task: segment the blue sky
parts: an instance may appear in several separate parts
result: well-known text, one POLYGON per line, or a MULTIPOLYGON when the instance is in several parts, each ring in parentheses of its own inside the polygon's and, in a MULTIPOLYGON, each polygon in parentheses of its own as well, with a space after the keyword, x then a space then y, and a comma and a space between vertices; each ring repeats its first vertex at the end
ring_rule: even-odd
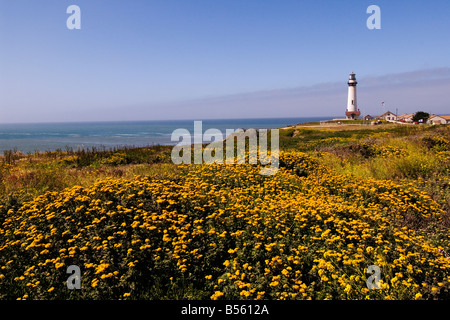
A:
POLYGON ((422 110, 439 114, 450 113, 450 2, 446 0, 421 1, 305 0, 93 0, 0 0, 0 123, 15 122, 181 119, 283 117, 318 116, 341 116, 345 113, 348 74, 353 71, 357 74, 359 107, 364 114, 381 114, 381 100, 387 107, 400 113, 422 110), (81 8, 81 30, 68 30, 66 8, 74 3, 81 8), (381 8, 381 30, 368 30, 366 8, 373 3, 381 8))

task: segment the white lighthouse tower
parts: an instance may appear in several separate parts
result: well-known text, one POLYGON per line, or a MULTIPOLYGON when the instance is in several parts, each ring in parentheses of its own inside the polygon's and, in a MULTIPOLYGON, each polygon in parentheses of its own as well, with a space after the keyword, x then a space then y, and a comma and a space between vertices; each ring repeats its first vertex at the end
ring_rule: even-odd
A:
POLYGON ((357 107, 357 102, 356 87, 357 83, 355 75, 356 74, 352 72, 350 75, 348 83, 348 98, 346 114, 346 118, 349 120, 354 120, 359 119, 360 113, 359 109, 357 107))

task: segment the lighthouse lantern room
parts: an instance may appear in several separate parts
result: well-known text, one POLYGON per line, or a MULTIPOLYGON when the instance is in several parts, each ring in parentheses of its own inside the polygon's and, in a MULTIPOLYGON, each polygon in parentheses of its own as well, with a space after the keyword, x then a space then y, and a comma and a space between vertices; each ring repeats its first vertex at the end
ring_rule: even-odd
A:
POLYGON ((357 107, 357 102, 356 87, 357 83, 355 75, 356 74, 352 72, 350 75, 348 83, 348 98, 346 114, 346 119, 351 120, 355 120, 359 119, 360 115, 360 111, 357 107))

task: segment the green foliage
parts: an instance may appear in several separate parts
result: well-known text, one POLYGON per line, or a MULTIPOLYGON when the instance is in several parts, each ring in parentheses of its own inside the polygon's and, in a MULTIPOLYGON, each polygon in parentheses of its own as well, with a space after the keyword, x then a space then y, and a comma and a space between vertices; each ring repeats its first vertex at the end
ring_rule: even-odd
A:
POLYGON ((412 118, 413 122, 421 122, 426 123, 430 115, 429 113, 421 111, 417 111, 412 118))
POLYGON ((0 166, 0 297, 6 299, 307 299, 448 299, 450 262, 444 255, 450 251, 450 178, 449 128, 421 126, 381 126, 375 129, 329 130, 306 128, 280 130, 280 169, 275 176, 262 176, 257 165, 206 165, 174 166, 170 161, 170 147, 128 148, 109 150, 59 151, 26 156, 17 154, 4 160, 0 166), (365 283, 367 265, 378 264, 382 270, 382 290, 368 290, 365 283), (70 264, 80 265, 82 273, 82 290, 68 290, 66 269, 70 264))

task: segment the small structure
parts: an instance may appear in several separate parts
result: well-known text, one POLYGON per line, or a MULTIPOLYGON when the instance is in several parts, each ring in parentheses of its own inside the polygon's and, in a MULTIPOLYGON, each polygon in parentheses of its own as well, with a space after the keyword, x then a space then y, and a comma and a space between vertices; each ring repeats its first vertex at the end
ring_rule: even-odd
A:
POLYGON ((364 115, 364 120, 369 121, 373 120, 375 118, 370 115, 366 115, 365 117, 364 115))
POLYGON ((412 114, 403 114, 397 117, 397 119, 398 121, 411 123, 414 121, 412 120, 415 114, 414 113, 412 114))
POLYGON ((382 116, 377 117, 377 119, 380 119, 388 121, 397 121, 397 115, 389 111, 386 112, 381 115, 382 116))
POLYGON ((432 124, 450 124, 450 115, 441 115, 443 116, 435 115, 431 115, 428 120, 427 123, 432 124))
POLYGON ((350 75, 348 83, 348 98, 347 107, 345 115, 347 120, 355 120, 359 119, 360 115, 360 111, 357 107, 357 102, 356 87, 357 83, 355 75, 356 74, 352 72, 350 75))

